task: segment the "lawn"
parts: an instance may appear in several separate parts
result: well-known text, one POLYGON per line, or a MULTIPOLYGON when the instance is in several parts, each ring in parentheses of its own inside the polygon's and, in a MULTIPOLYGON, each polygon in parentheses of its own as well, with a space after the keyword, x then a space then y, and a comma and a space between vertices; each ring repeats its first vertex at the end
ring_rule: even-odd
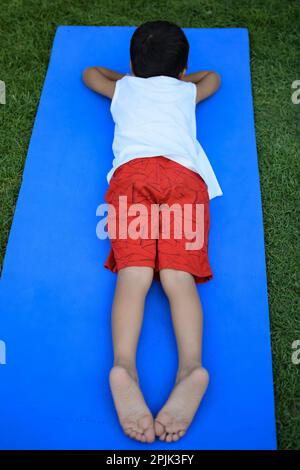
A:
POLYGON ((20 186, 29 141, 46 72, 55 31, 58 25, 138 25, 146 20, 165 19, 176 22, 180 27, 245 27, 249 29, 251 48, 251 67, 255 114, 255 120, 263 210, 274 373, 278 443, 280 449, 300 449, 300 365, 294 365, 291 360, 293 340, 300 339, 299 276, 299 240, 296 222, 298 216, 299 172, 299 119, 300 105, 291 103, 292 82, 300 78, 299 62, 299 2, 291 0, 175 0, 170 1, 114 0, 2 0, 0 12, 0 79, 6 83, 7 93, 7 104, 0 106, 0 260, 2 264, 20 186))

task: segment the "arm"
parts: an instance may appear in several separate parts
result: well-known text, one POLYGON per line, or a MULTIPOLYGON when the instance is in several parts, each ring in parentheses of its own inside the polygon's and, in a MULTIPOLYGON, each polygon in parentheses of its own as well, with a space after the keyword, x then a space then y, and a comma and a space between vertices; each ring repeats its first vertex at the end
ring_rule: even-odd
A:
POLYGON ((83 73, 82 78, 86 86, 94 91, 112 99, 114 94, 116 81, 117 81, 127 74, 122 74, 109 69, 108 68, 95 66, 86 68, 83 73))
POLYGON ((204 71, 200 72, 197 72, 186 75, 182 78, 182 80, 195 83, 197 87, 196 104, 210 96, 216 92, 220 86, 221 80, 220 75, 213 71, 204 71))

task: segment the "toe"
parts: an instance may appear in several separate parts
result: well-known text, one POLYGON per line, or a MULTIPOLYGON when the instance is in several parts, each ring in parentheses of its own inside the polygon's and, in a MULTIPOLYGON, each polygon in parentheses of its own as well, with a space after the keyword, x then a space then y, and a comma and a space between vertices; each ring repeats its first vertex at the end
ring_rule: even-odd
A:
POLYGON ((167 433, 170 434, 177 433, 178 431, 178 427, 175 422, 170 422, 166 428, 167 433))
POLYGON ((158 438, 162 441, 164 441, 166 436, 166 432, 165 432, 158 438))
POLYGON ((162 411, 157 415, 156 419, 160 424, 166 427, 172 423, 172 418, 170 414, 166 411, 162 411))
POLYGON ((146 442, 146 437, 143 433, 141 436, 141 442, 146 442))
POLYGON ((161 436, 164 433, 165 429, 163 425, 158 421, 155 421, 155 433, 157 436, 161 436))
POLYGON ((171 434, 167 434, 166 439, 167 442, 172 442, 172 435, 171 434))
POLYGON ((147 415, 145 416, 139 420, 138 425, 141 434, 144 434, 145 438, 147 442, 152 442, 155 438, 155 433, 153 419, 151 416, 147 415))
POLYGON ((179 435, 177 433, 173 433, 172 438, 173 441, 178 441, 179 439, 179 435))
POLYGON ((152 427, 148 429, 144 432, 145 437, 147 442, 153 442, 155 439, 155 435, 154 428, 152 427))

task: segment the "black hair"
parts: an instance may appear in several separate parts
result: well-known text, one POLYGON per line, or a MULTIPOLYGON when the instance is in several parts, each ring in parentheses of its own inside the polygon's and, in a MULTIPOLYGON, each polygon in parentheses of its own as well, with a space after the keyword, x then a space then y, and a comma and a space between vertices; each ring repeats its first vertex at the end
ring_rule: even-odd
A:
POLYGON ((189 43, 182 29, 175 24, 168 21, 158 20, 156 21, 149 21, 139 26, 134 32, 131 38, 130 47, 130 55, 133 73, 138 77, 147 78, 162 75, 178 78, 179 75, 187 66, 189 50, 189 43))

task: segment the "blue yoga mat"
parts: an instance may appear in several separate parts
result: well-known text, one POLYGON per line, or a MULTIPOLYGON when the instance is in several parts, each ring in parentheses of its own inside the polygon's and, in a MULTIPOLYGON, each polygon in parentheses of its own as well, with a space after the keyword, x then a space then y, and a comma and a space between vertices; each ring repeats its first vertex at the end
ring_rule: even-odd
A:
MULTIPOLYGON (((83 68, 93 65, 102 65, 125 73, 129 72, 129 42, 135 27, 62 27, 58 28, 28 152, 23 179, 7 248, 0 286, 0 338, 6 346, 6 364, 0 365, 0 448, 8 449, 276 449, 273 387, 262 210, 255 136, 250 76, 248 31, 244 29, 184 29, 190 44, 189 71, 215 69, 222 75, 222 85, 217 94, 197 106, 198 139, 207 153, 225 195, 211 200, 210 259, 214 275, 213 280, 198 287, 204 310, 204 364, 210 372, 210 384, 204 399, 186 435, 176 443, 164 443, 158 440, 149 445, 137 442, 124 435, 119 425, 108 383, 108 375, 113 361, 111 331, 111 306, 117 276, 102 267, 109 252, 109 240, 98 240, 95 228, 100 219, 96 214, 97 205, 103 203, 107 185, 106 175, 111 168, 114 124, 109 111, 110 100, 87 89, 80 80, 83 68)), ((177 365, 176 345, 167 300, 158 281, 154 281, 146 300, 145 315, 138 351, 137 364, 144 397, 155 416, 173 388, 177 365)))

